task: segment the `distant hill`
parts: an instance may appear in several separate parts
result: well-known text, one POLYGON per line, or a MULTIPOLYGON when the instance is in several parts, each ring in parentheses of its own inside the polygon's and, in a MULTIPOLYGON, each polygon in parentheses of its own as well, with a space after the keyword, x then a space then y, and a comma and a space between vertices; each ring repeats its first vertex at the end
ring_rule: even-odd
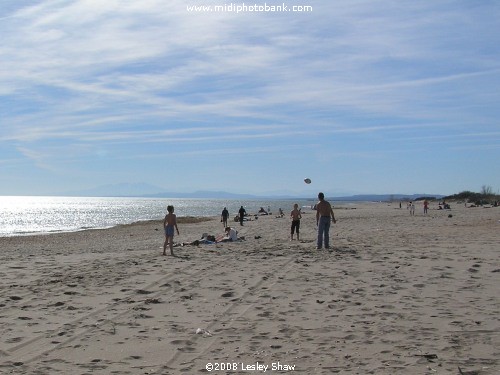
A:
POLYGON ((57 194, 56 195, 64 196, 97 197, 135 197, 158 198, 210 198, 215 199, 219 198, 232 199, 256 199, 260 198, 259 196, 247 194, 238 194, 221 191, 207 191, 185 192, 167 192, 164 188, 144 183, 122 183, 118 184, 112 184, 99 186, 94 188, 65 192, 57 194))
POLYGON ((446 200, 457 200, 474 203, 478 205, 488 204, 492 204, 500 199, 500 195, 495 194, 491 192, 487 192, 479 193, 468 191, 463 191, 463 192, 445 197, 446 200))
MULTIPOLYGON (((184 192, 169 192, 161 187, 144 183, 122 183, 99 186, 94 188, 56 194, 62 196, 110 197, 137 197, 160 198, 194 198, 217 199, 304 199, 313 201, 317 198, 304 193, 300 194, 295 194, 288 192, 284 194, 274 193, 270 193, 263 195, 259 195, 232 193, 224 191, 206 191, 184 192)), ((415 200, 420 197, 434 197, 439 200, 444 195, 434 194, 414 194, 410 195, 400 194, 379 194, 377 195, 369 194, 363 195, 350 195, 326 198, 335 201, 384 201, 415 200)))
POLYGON ((256 195, 244 194, 240 194, 232 193, 221 191, 197 191, 190 193, 166 192, 151 194, 144 195, 142 196, 153 198, 195 198, 218 199, 257 199, 262 198, 256 195))
POLYGON ((444 197, 444 195, 438 194, 410 194, 412 195, 404 194, 382 194, 374 195, 367 194, 363 195, 357 195, 329 198, 335 201, 364 201, 375 202, 379 201, 383 202, 394 201, 401 201, 416 200, 424 197, 431 198, 440 199, 444 197))
POLYGON ((135 197, 144 196, 150 194, 155 194, 165 190, 164 188, 144 183, 121 183, 119 184, 112 184, 99 186, 94 188, 66 192, 56 195, 69 196, 100 197, 135 197))

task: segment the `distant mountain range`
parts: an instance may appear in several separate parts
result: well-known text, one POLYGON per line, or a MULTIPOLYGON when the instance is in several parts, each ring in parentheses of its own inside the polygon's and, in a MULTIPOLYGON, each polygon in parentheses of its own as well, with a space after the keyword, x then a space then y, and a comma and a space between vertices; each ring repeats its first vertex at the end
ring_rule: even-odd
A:
POLYGON ((144 183, 122 183, 118 184, 103 185, 93 188, 66 192, 56 195, 69 196, 103 197, 136 197, 155 194, 165 190, 163 188, 144 183))
MULTIPOLYGON (((94 188, 61 193, 56 195, 65 196, 108 197, 138 197, 161 198, 193 198, 216 199, 306 199, 315 200, 316 197, 311 197, 306 194, 280 194, 258 195, 233 193, 222 191, 207 191, 183 192, 166 192, 164 188, 144 183, 122 183, 120 184, 105 185, 94 188)), ((445 195, 435 194, 365 194, 363 195, 349 195, 337 197, 328 197, 328 199, 339 201, 386 201, 413 200, 422 197, 434 197, 438 200, 445 195)))

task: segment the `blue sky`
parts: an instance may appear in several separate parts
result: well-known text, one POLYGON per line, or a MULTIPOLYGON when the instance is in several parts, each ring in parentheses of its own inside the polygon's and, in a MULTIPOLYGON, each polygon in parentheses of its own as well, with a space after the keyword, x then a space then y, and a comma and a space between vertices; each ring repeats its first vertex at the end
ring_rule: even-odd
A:
MULTIPOLYGON (((171 191, 222 190, 237 193, 316 193, 323 190, 329 196, 360 193, 429 193, 450 194, 466 190, 479 191, 483 185, 500 190, 500 23, 500 3, 496 1, 355 1, 285 1, 289 12, 189 12, 187 5, 229 5, 224 1, 130 0, 32 1, 2 0, 0 11, 0 195, 49 194, 117 183, 149 183, 171 191), (311 12, 292 12, 292 6, 311 5, 311 12), (304 177, 312 178, 312 185, 304 185, 304 177)), ((244 4, 282 5, 282 1, 244 4)))

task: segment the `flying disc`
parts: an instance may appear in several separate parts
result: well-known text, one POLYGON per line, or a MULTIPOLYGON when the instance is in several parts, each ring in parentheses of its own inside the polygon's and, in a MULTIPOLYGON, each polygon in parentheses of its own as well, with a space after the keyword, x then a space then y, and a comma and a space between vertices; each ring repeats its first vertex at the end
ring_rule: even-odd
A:
POLYGON ((310 184, 311 183, 311 179, 307 178, 305 178, 304 181, 306 184, 310 184))

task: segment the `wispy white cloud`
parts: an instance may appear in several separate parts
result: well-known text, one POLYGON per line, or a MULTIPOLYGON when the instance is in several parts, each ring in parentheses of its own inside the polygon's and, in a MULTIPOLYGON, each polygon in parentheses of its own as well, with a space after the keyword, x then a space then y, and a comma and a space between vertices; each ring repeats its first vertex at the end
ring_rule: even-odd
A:
POLYGON ((51 157, 45 152, 32 149, 24 147, 17 147, 18 151, 37 166, 41 169, 45 170, 54 171, 55 169, 53 165, 53 161, 51 157))
MULTIPOLYGON (((186 154, 199 152, 200 143, 236 144, 223 152, 266 150, 276 141, 283 152, 299 138, 326 148, 352 142, 359 148, 374 142, 385 145, 402 140, 418 148, 422 131, 429 138, 461 148, 458 138, 467 136, 471 127, 480 125, 479 133, 490 134, 497 126, 500 76, 498 19, 500 7, 493 3, 469 4, 386 1, 307 1, 315 9, 309 14, 192 13, 187 11, 185 1, 54 0, 18 2, 8 0, 0 12, 2 43, 0 47, 0 108, 1 112, 0 143, 18 143, 20 155, 47 166, 56 159, 61 142, 80 160, 98 149, 114 148, 114 158, 127 154, 126 145, 133 146, 138 155, 142 144, 153 148, 144 154, 159 155, 156 144, 182 145, 186 154), (242 147, 251 141, 254 147, 242 147)), ((387 154, 399 148, 386 148, 387 154)))

